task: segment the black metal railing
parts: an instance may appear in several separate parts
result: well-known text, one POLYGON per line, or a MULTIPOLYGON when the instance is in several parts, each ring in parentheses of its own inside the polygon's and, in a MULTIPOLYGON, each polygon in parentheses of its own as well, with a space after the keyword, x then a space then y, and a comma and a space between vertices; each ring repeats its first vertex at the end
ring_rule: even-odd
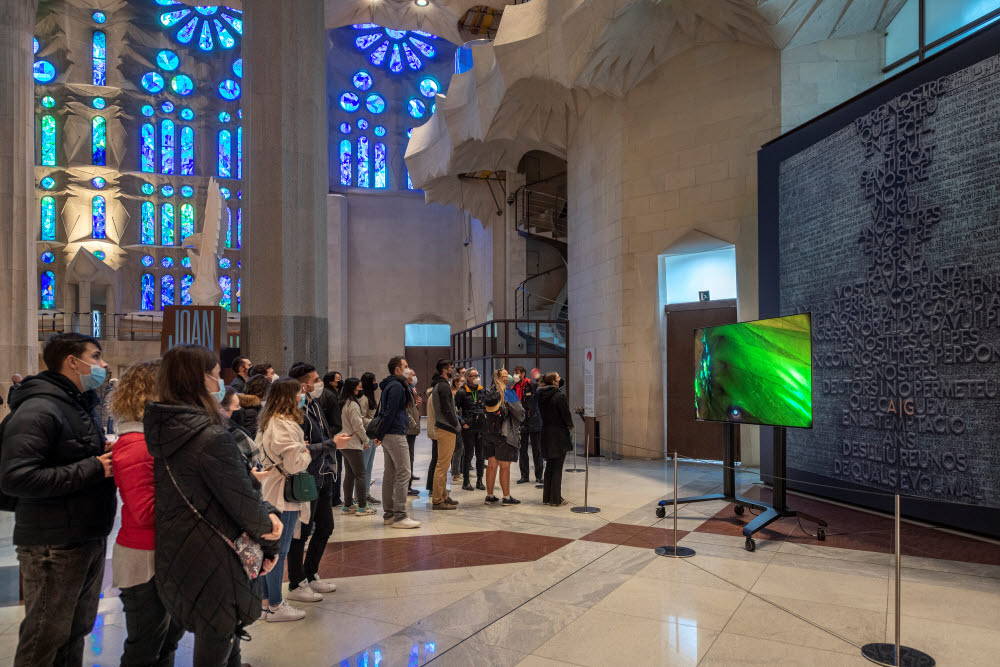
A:
POLYGON ((568 227, 567 218, 568 204, 566 199, 550 194, 522 187, 515 192, 516 225, 519 232, 550 238, 560 241, 565 241, 568 227))

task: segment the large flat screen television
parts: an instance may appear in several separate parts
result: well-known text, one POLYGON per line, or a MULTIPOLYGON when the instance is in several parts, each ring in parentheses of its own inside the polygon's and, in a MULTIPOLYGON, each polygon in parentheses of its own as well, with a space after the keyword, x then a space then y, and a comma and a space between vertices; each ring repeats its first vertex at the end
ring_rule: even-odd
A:
POLYGON ((813 426, 812 406, 811 320, 809 313, 791 316, 695 329, 695 420, 809 428, 813 426))

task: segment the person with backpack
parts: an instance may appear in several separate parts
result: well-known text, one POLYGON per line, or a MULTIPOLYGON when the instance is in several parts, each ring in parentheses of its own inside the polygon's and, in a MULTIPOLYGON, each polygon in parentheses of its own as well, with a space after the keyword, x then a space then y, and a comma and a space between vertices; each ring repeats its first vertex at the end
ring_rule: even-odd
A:
POLYGON ((522 365, 514 368, 513 383, 513 388, 525 410, 525 418, 521 426, 519 460, 520 476, 516 483, 520 484, 529 483, 529 463, 533 461, 534 465, 535 481, 539 484, 543 483, 544 460, 541 450, 541 433, 542 425, 537 406, 537 395, 538 387, 537 382, 529 377, 526 370, 522 365))
POLYGON ((470 478, 473 454, 475 455, 477 479, 475 490, 486 490, 483 480, 485 466, 483 432, 485 413, 482 396, 484 389, 480 384, 480 375, 478 369, 470 368, 467 372, 465 385, 459 389, 455 397, 456 403, 463 427, 462 438, 464 449, 462 464, 463 490, 472 491, 474 489, 470 482, 470 478))
POLYGON ((484 453, 488 461, 486 476, 487 497, 485 501, 488 506, 502 503, 494 494, 495 485, 499 471, 500 484, 503 492, 502 506, 515 505, 522 503, 510 494, 510 465, 517 461, 519 445, 518 437, 524 417, 524 410, 515 392, 507 388, 510 381, 508 372, 503 368, 494 372, 492 386, 484 395, 485 416, 483 432, 484 453))
POLYGON ((375 418, 369 426, 369 431, 377 445, 383 448, 384 472, 382 488, 383 519, 385 525, 400 529, 416 529, 422 524, 407 516, 407 492, 410 482, 411 470, 409 460, 409 452, 405 435, 409 425, 408 405, 415 399, 403 375, 408 367, 406 359, 400 356, 393 356, 388 363, 389 375, 380 382, 381 401, 375 418))
POLYGON ((99 401, 95 390, 105 383, 108 365, 103 359, 101 344, 94 338, 76 333, 53 334, 42 351, 47 370, 25 379, 11 398, 11 412, 0 427, 0 488, 4 492, 3 508, 15 511, 13 538, 17 553, 25 613, 20 629, 14 664, 19 667, 54 664, 80 665, 85 638, 94 627, 105 566, 107 536, 113 527, 117 505, 111 457, 95 410, 99 401))
MULTIPOLYGON (((377 379, 373 372, 364 372, 360 378, 362 391, 359 400, 359 407, 366 432, 369 424, 375 416, 378 405, 375 393, 377 386, 377 379)), ((364 450, 365 474, 365 483, 366 497, 364 501, 368 506, 382 504, 372 496, 370 490, 377 445, 372 438, 369 438, 369 447, 364 450)), ((358 504, 362 504, 362 499, 358 498, 358 504)))

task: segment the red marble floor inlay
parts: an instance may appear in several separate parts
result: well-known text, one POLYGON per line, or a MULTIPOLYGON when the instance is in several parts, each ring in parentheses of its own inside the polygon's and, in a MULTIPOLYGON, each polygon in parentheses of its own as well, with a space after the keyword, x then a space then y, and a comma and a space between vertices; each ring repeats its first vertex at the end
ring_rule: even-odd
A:
MULTIPOLYGON (((788 493, 788 507, 827 520, 826 541, 820 541, 803 531, 815 534, 816 526, 803 520, 801 529, 796 518, 783 518, 773 523, 766 529, 755 534, 758 539, 785 541, 823 547, 833 547, 889 554, 893 549, 893 522, 891 518, 876 515, 811 498, 788 493)), ((904 521, 901 527, 901 542, 903 555, 994 565, 1000 565, 1000 546, 991 543, 933 528, 910 524, 904 521)), ((734 505, 730 504, 696 528, 695 532, 742 536, 742 528, 755 518, 748 508, 742 517, 735 514, 734 505)), ((771 497, 770 488, 756 488, 746 495, 769 503, 771 497)))
POLYGON ((325 578, 338 578, 379 574, 534 561, 558 549, 572 541, 567 539, 505 531, 485 531, 440 535, 421 535, 388 539, 373 539, 330 543, 320 564, 319 576, 325 578))
MULTIPOLYGON (((655 548, 661 546, 673 546, 674 530, 655 527, 647 527, 615 523, 610 523, 580 538, 581 540, 645 548, 655 548)), ((687 535, 688 531, 677 530, 678 541, 687 535)))

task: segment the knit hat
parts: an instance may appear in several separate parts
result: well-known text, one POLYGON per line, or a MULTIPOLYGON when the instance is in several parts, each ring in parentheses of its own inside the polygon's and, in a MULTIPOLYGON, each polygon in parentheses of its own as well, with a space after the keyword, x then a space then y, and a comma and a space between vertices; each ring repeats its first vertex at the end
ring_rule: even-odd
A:
POLYGON ((485 407, 489 412, 495 412, 499 407, 501 400, 501 396, 499 392, 491 389, 483 393, 483 399, 485 407))

